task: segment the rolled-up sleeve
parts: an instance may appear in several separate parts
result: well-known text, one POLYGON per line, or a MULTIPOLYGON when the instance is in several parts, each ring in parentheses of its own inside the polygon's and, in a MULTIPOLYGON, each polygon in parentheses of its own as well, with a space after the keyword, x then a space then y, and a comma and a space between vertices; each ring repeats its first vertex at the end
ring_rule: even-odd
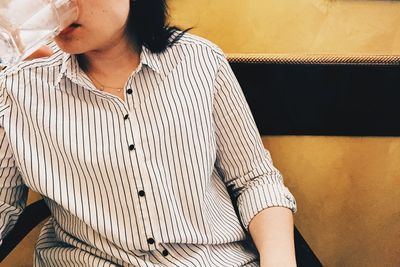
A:
POLYGON ((16 166, 14 157, 3 126, 3 117, 8 108, 3 85, 0 79, 0 246, 2 243, 4 238, 14 226, 19 216, 25 207, 28 189, 24 184, 20 174, 16 166))
MULTIPOLYGON (((296 213, 296 203, 295 199, 283 182, 282 174, 274 167, 269 153, 264 147, 253 117, 240 86, 228 62, 223 54, 218 55, 220 64, 215 81, 213 111, 216 135, 217 155, 216 167, 223 179, 237 207, 241 221, 246 229, 254 216, 265 208, 274 207, 286 207, 296 213)), ((268 105, 268 99, 265 99, 265 104, 268 105)))

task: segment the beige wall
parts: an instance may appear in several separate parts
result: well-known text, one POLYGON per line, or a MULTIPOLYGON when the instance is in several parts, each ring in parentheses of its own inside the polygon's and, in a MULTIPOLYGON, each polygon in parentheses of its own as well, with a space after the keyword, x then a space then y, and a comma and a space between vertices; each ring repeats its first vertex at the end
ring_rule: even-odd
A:
POLYGON ((394 1, 304 0, 170 0, 172 22, 183 27, 196 27, 192 32, 208 38, 218 44, 228 53, 357 53, 400 54, 400 1, 394 1))

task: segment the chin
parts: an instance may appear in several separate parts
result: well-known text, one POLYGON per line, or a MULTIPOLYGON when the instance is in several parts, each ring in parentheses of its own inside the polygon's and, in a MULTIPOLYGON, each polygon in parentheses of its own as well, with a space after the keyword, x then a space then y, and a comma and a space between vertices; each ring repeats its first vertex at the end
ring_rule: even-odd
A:
POLYGON ((82 54, 88 50, 89 49, 85 49, 85 47, 86 46, 82 45, 82 42, 76 39, 72 38, 68 38, 57 36, 54 40, 60 49, 65 52, 71 54, 82 54))

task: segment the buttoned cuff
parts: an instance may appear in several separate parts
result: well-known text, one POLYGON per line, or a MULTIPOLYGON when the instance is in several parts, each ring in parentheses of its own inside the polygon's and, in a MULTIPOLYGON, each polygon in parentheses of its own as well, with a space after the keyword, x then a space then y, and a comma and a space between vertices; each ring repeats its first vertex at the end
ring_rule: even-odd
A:
POLYGON ((242 222, 245 228, 248 229, 249 224, 252 219, 260 212, 265 208, 274 207, 285 207, 290 209, 294 212, 298 211, 297 210, 296 201, 294 197, 283 183, 276 184, 259 184, 255 186, 248 188, 242 192, 238 199, 238 204, 239 214, 242 222))

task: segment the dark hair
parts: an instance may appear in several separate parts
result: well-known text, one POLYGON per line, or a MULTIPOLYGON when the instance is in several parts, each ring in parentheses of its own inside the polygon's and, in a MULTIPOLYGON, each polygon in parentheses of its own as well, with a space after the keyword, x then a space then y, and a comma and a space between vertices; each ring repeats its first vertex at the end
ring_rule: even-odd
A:
POLYGON ((178 27, 170 27, 167 23, 168 13, 166 0, 131 0, 131 4, 127 24, 127 35, 138 49, 143 45, 155 54, 163 51, 179 39, 187 30, 181 32, 172 38, 171 38, 174 33, 180 30, 178 27))

